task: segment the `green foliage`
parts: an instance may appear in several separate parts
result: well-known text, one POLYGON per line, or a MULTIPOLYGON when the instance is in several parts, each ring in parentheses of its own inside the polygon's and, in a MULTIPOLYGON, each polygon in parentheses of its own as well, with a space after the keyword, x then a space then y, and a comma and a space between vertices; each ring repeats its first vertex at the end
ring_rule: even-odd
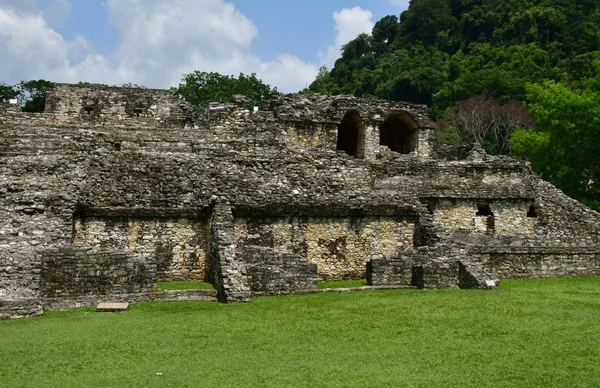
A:
POLYGON ((330 81, 330 74, 326 66, 322 66, 319 70, 319 72, 315 80, 310 84, 308 88, 304 89, 301 93, 317 93, 321 94, 326 95, 330 94, 327 88, 330 81))
POLYGON ((237 78, 232 76, 224 75, 213 72, 210 73, 206 72, 194 71, 194 72, 183 76, 180 85, 176 88, 172 88, 172 92, 193 105, 200 109, 205 109, 208 102, 231 101, 232 96, 238 94, 246 96, 253 104, 257 104, 264 100, 275 97, 278 93, 276 88, 272 88, 257 78, 255 73, 248 76, 241 74, 237 78))
POLYGON ((364 287, 368 285, 366 279, 361 279, 357 280, 353 280, 331 281, 324 281, 317 284, 318 289, 326 289, 330 288, 334 289, 343 288, 357 288, 364 287))
POLYGON ((431 97, 448 78, 448 54, 431 47, 426 49, 421 43, 404 49, 396 50, 381 57, 379 68, 373 72, 376 76, 377 81, 374 85, 375 89, 374 93, 377 97, 399 101, 407 101, 424 104, 431 104, 431 97))
POLYGON ((51 88, 56 84, 52 82, 40 79, 40 80, 21 81, 18 86, 20 94, 20 96, 24 101, 22 104, 22 110, 25 112, 36 112, 40 113, 45 111, 46 95, 46 90, 51 88))
POLYGON ((394 387, 595 387, 600 385, 598 346, 599 340, 600 278, 504 281, 498 291, 461 290, 408 290, 337 293, 261 298, 247 304, 224 305, 216 303, 181 302, 137 304, 124 313, 96 313, 91 309, 47 313, 41 318, 0 322, 0 372, 3 387, 28 386, 103 386, 184 387, 188 386, 275 387, 299 386, 394 387))
POLYGON ((525 97, 525 84, 546 79, 576 82, 594 72, 590 65, 600 47, 600 11, 597 2, 592 0, 514 0, 498 1, 476 0, 412 0, 408 9, 399 17, 387 16, 376 22, 371 35, 362 34, 342 47, 341 56, 327 77, 321 71, 309 91, 330 94, 349 94, 429 104, 435 117, 441 117, 446 109, 463 100, 482 95, 504 102, 515 99, 522 101, 525 97))
POLYGON ((531 161, 533 169, 544 179, 550 181, 563 190, 566 194, 600 210, 599 203, 600 195, 600 101, 600 75, 587 81, 585 89, 571 89, 563 84, 547 81, 541 84, 527 84, 528 110, 538 123, 537 132, 530 134, 518 133, 512 140, 516 156, 526 158, 531 161))
POLYGON ((1 83, 0 84, 0 102, 15 99, 19 96, 19 92, 15 87, 1 83))

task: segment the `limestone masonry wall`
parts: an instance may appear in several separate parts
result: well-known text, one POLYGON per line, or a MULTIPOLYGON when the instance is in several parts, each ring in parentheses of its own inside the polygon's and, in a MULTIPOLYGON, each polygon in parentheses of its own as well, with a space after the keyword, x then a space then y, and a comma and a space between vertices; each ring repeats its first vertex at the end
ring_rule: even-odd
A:
POLYGON ((151 124, 158 124, 162 126, 184 126, 190 117, 189 107, 184 103, 171 96, 170 92, 166 90, 123 88, 112 87, 76 86, 64 84, 58 84, 46 93, 46 113, 54 114, 59 121, 69 121, 76 117, 84 121, 106 123, 134 120, 151 124))
POLYGON ((252 217, 235 219, 235 231, 237 244, 254 245, 288 250, 306 257, 317 264, 319 278, 325 280, 354 279, 364 277, 366 263, 372 258, 385 257, 413 248, 414 221, 401 218, 387 217, 342 218, 320 218, 312 217, 272 218, 268 219, 252 217))
POLYGON ((186 218, 152 218, 118 217, 77 217, 74 222, 74 232, 73 244, 96 247, 107 247, 139 253, 147 263, 155 263, 157 267, 156 274, 158 281, 205 281, 207 277, 208 228, 207 219, 190 220, 186 218))
POLYGON ((80 247, 67 247, 65 248, 44 250, 42 259, 40 290, 43 298, 73 298, 89 296, 104 296, 145 293, 155 290, 156 266, 145 262, 141 256, 126 252, 107 249, 95 249, 80 247))
POLYGON ((188 280, 213 282, 220 302, 245 302, 256 296, 315 290, 317 280, 367 278, 372 285, 427 288, 495 288, 499 279, 600 275, 600 214, 571 199, 551 185, 538 179, 526 162, 488 155, 479 147, 451 147, 436 144, 426 106, 356 98, 349 96, 282 95, 254 109, 243 96, 226 103, 211 103, 200 121, 192 122, 192 108, 165 90, 59 85, 47 94, 47 113, 21 113, 14 106, 0 105, 0 318, 39 315, 45 309, 71 308, 108 300, 153 300, 156 281, 188 280))

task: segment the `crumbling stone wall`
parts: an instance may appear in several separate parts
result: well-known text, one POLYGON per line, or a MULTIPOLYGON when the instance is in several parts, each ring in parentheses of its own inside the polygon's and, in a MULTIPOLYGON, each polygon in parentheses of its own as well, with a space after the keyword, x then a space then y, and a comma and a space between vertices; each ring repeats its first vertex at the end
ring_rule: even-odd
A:
POLYGON ((372 258, 389 256, 413 248, 414 221, 400 217, 377 217, 338 218, 297 217, 285 218, 236 218, 235 223, 235 233, 238 244, 243 244, 285 249, 301 255, 318 264, 318 274, 320 279, 327 280, 354 279, 364 277, 366 263, 372 258))
POLYGON ((367 267, 367 276, 369 284, 377 286, 385 285, 414 286, 420 288, 496 288, 499 279, 522 279, 600 276, 600 249, 596 248, 563 249, 554 247, 542 247, 528 248, 504 246, 500 248, 473 246, 466 250, 459 250, 441 246, 431 249, 426 247, 389 257, 371 260, 367 267), (488 281, 492 281, 495 286, 489 286, 488 281))
POLYGON ((53 114, 59 121, 69 121, 75 118, 85 121, 107 123, 128 120, 135 120, 162 126, 183 126, 190 121, 191 111, 187 105, 171 95, 168 90, 141 89, 110 87, 103 87, 79 85, 58 84, 46 92, 46 113, 53 114))
POLYGON ((18 318, 23 317, 34 316, 42 314, 42 304, 40 300, 40 264, 41 260, 40 255, 33 251, 22 251, 17 248, 11 248, 5 247, 0 249, 0 319, 14 317, 18 318))
POLYGON ((495 234, 519 234, 526 235, 535 233, 536 217, 528 213, 534 201, 521 199, 507 200, 485 200, 451 199, 443 198, 429 204, 434 216, 434 222, 449 230, 463 230, 495 234))
POLYGON ((482 263, 494 273, 498 278, 507 279, 525 279, 542 278, 600 276, 600 251, 598 247, 590 249, 584 248, 550 248, 545 247, 527 248, 505 247, 493 249, 477 248, 473 250, 473 260, 482 263))
MULTIPOLYGON (((262 104, 256 112, 243 98, 209 105, 205 121, 185 127, 191 116, 184 105, 165 91, 100 88, 60 85, 49 94, 48 113, 37 114, 0 110, 0 293, 0 315, 17 316, 39 313, 41 304, 52 309, 95 300, 81 283, 85 277, 64 280, 85 296, 47 298, 40 290, 44 252, 68 249, 100 249, 101 254, 86 257, 81 266, 67 259, 57 270, 57 275, 69 277, 75 271, 92 274, 96 266, 115 253, 127 271, 144 263, 143 281, 208 278, 217 288, 222 302, 246 301, 260 293, 284 293, 299 287, 312 287, 313 280, 362 277, 369 262, 371 280, 379 285, 403 284, 424 287, 458 287, 492 278, 592 275, 597 273, 597 250, 600 243, 600 215, 573 200, 535 176, 526 162, 486 155, 480 147, 443 147, 435 144, 425 106, 341 96, 285 95, 262 104), (342 122, 349 113, 354 119, 347 121, 355 143, 338 148, 342 122), (137 112, 136 105, 149 106, 137 112)), ((117 288, 110 298, 127 299, 127 288, 117 288)))
POLYGON ((309 261, 304 257, 285 250, 257 246, 239 245, 236 252, 237 259, 245 265, 244 273, 247 278, 247 283, 254 296, 276 295, 287 294, 294 291, 317 290, 317 264, 309 261))
POLYGON ((66 247, 64 248, 45 250, 42 255, 40 291, 43 298, 73 298, 89 296, 107 296, 127 294, 136 294, 155 291, 156 265, 146 263, 144 259, 138 255, 112 249, 103 249, 80 247, 66 247))
POLYGON ((207 223, 206 219, 191 220, 184 218, 87 217, 77 217, 74 222, 74 244, 98 247, 107 247, 139 253, 147 263, 155 263, 157 267, 156 281, 205 281, 207 277, 207 258, 208 244, 207 223))

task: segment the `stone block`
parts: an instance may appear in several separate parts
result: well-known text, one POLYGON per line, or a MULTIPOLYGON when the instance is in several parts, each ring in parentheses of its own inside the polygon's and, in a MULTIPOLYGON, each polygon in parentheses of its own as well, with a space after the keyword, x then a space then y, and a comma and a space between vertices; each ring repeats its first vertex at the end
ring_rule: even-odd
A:
POLYGON ((104 302, 106 303, 101 303, 97 306, 96 311, 97 312, 120 312, 127 311, 129 307, 129 303, 118 303, 104 302))

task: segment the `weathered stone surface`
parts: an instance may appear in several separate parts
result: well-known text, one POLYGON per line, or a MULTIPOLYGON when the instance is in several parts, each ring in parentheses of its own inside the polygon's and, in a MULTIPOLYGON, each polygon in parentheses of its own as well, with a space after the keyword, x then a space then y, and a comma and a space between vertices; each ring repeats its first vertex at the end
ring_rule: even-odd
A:
POLYGON ((48 111, 42 114, 22 113, 11 104, 0 105, 0 303, 0 315, 12 317, 40 314, 41 308, 58 309, 94 305, 104 300, 131 302, 152 299, 156 280, 201 280, 213 282, 221 302, 249 301, 253 295, 312 292, 315 280, 364 277, 365 270, 373 287, 483 287, 489 279, 600 275, 600 216, 535 176, 526 162, 486 155, 479 147, 437 146, 425 106, 341 96, 283 95, 260 106, 257 112, 241 97, 230 103, 210 103, 204 122, 193 126, 189 107, 164 91, 58 85, 48 96, 48 111))
POLYGON ((245 245, 238 247, 236 254, 238 259, 245 267, 243 272, 247 278, 246 283, 254 296, 287 294, 299 290, 315 290, 317 286, 317 264, 309 262, 305 257, 284 250, 262 247, 245 245))
POLYGON ((129 303, 109 302, 103 302, 105 303, 100 303, 96 308, 96 312, 120 312, 127 311, 129 307, 129 303))

